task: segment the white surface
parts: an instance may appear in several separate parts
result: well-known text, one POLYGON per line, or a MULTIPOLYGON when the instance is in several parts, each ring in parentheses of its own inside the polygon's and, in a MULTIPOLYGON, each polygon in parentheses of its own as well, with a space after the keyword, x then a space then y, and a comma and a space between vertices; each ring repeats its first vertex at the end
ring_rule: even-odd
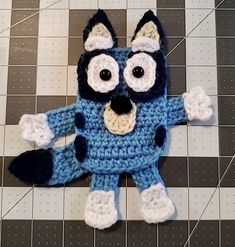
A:
POLYGON ((48 9, 50 10, 45 10, 40 12, 39 21, 39 36, 58 36, 56 37, 63 36, 68 36, 68 31, 69 23, 68 25, 69 19, 69 10, 54 10, 48 9))
POLYGON ((16 156, 23 152, 24 152, 27 150, 31 150, 34 148, 34 144, 32 142, 28 142, 24 140, 21 136, 21 131, 18 125, 6 125, 5 128, 5 148, 4 155, 7 156, 16 156))
POLYGON ((52 67, 46 66, 38 66, 37 71, 37 95, 64 95, 66 94, 67 74, 67 67, 63 66, 50 66, 52 67))
POLYGON ((32 219, 32 188, 30 187, 3 187, 2 202, 2 215, 3 219, 24 219, 24 220, 28 219, 32 219), (23 196, 25 197, 22 200, 20 200, 23 196), (25 196, 24 195, 28 192, 30 192, 25 196))
POLYGON ((98 5, 97 7, 97 3, 98 1, 96 0, 70 0, 69 5, 70 9, 97 9, 98 5))
POLYGON ((125 0, 99 0, 98 3, 100 9, 126 9, 127 1, 125 0))
POLYGON ((1 108, 0 115, 0 125, 4 125, 5 124, 6 110, 6 96, 0 96, 0 104, 1 108))
MULTIPOLYGON (((201 214, 209 200, 215 188, 189 188, 189 216, 190 220, 198 220, 201 214)), ((219 218, 219 190, 217 190, 205 212, 202 218, 202 220, 218 220, 219 218)))
POLYGON ((4 150, 4 140, 5 126, 0 126, 0 156, 3 156, 4 150))
POLYGON ((0 66, 0 76, 1 80, 0 87, 0 95, 6 94, 7 92, 7 86, 8 70, 8 66, 0 66))
POLYGON ((69 2, 69 0, 62 0, 58 2, 58 0, 40 0, 40 8, 47 8, 48 6, 53 4, 54 5, 48 8, 50 9, 63 9, 68 8, 69 2), (59 3, 56 3, 57 2, 59 3))
POLYGON ((187 126, 176 126, 171 128, 167 135, 166 147, 164 152, 162 156, 187 156, 187 126))
MULTIPOLYGON (((0 10, 0 24, 1 22, 0 31, 0 37, 9 36, 10 36, 10 32, 11 20, 11 10, 0 10), (7 30, 5 31, 3 33, 3 30, 7 30)), ((1 9, 1 5, 0 7, 1 9)))
POLYGON ((219 155, 218 150, 219 143, 218 142, 218 127, 216 126, 188 126, 188 143, 189 147, 188 148, 189 151, 188 155, 190 156, 209 157, 216 157, 219 155))
POLYGON ((214 8, 215 6, 215 0, 186 0, 185 3, 185 8, 214 8))
POLYGON ((215 67, 187 67, 186 70, 186 81, 187 91, 196 86, 201 86, 205 91, 208 95, 217 95, 217 68, 215 67))
POLYGON ((156 8, 156 2, 158 1, 154 0, 127 0, 127 7, 130 8, 156 8))
POLYGON ((9 47, 10 39, 9 38, 5 38, 1 37, 0 40, 0 65, 8 65, 8 59, 9 51, 9 47))
POLYGON ((66 38, 39 38, 38 41, 38 65, 67 65, 68 61, 68 39, 66 38))
POLYGON ((0 9, 11 9, 12 4, 12 0, 0 0, 0 9))
POLYGON ((52 219, 50 220, 57 219, 63 219, 63 200, 64 188, 34 188, 34 193, 33 197, 34 203, 33 218, 36 219, 52 219))
POLYGON ((199 66, 204 65, 209 66, 207 65, 212 65, 216 66, 216 38, 186 38, 186 65, 190 65, 199 66))
POLYGON ((220 188, 220 203, 221 201, 220 210, 220 216, 222 220, 230 220, 235 218, 235 189, 233 188, 220 188))
POLYGON ((68 66, 68 84, 67 82, 68 88, 68 95, 77 95, 78 86, 77 73, 77 66, 68 66))

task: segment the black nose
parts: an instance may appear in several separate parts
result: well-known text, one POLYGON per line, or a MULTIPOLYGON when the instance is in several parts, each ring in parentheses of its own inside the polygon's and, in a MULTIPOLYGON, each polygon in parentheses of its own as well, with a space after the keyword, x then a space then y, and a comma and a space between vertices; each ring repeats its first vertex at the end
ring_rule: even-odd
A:
POLYGON ((123 95, 121 95, 114 97, 111 101, 111 105, 110 105, 112 110, 116 112, 116 113, 120 115, 121 114, 127 113, 131 111, 132 109, 132 105, 130 100, 129 97, 127 97, 123 95))

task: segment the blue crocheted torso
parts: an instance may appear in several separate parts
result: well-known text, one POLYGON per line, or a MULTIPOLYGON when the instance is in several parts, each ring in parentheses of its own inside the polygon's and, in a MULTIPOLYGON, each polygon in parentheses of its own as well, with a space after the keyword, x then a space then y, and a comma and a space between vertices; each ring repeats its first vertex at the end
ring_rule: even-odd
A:
MULTIPOLYGON (((160 148, 155 144, 154 139, 157 127, 161 125, 167 128, 166 94, 144 103, 136 103, 137 109, 136 124, 133 131, 125 135, 116 135, 109 132, 105 126, 103 118, 104 107, 103 103, 96 102, 78 97, 78 106, 77 111, 83 114, 85 118, 85 127, 81 129, 76 129, 76 135, 84 136, 87 140, 88 144, 88 151, 86 156, 81 165, 85 168, 92 172, 103 173, 117 172, 120 173, 124 171, 130 172, 131 171, 146 167, 156 162, 163 151, 164 145, 160 148)), ((120 86, 120 91, 125 92, 126 88, 122 78, 123 68, 128 54, 130 50, 127 48, 114 48, 110 50, 118 63, 120 67, 120 86)))

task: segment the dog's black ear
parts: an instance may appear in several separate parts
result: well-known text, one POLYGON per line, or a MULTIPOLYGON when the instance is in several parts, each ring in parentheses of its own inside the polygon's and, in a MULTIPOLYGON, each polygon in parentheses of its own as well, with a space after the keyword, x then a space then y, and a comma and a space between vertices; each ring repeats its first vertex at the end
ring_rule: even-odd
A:
POLYGON ((104 11, 99 9, 95 15, 89 20, 88 24, 84 30, 83 32, 83 36, 84 46, 86 51, 92 51, 98 49, 108 49, 117 46, 117 42, 116 35, 113 28, 104 11))
POLYGON ((148 10, 144 15, 139 22, 135 31, 131 44, 132 49, 134 52, 138 51, 155 52, 161 49, 164 50, 165 41, 165 37, 163 29, 161 24, 159 20, 151 10, 148 10))

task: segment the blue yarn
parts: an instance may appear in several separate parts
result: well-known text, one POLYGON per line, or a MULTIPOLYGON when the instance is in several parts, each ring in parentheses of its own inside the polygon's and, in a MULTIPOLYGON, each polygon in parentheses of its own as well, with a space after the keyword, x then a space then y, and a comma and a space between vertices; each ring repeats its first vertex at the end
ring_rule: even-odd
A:
MULTIPOLYGON (((156 146, 155 141, 155 131, 160 125, 167 129, 171 126, 180 122, 187 121, 187 115, 184 106, 182 97, 176 97, 168 99, 165 90, 165 94, 147 102, 136 102, 137 109, 136 124, 133 131, 125 135, 115 135, 109 132, 105 126, 103 120, 104 103, 85 99, 78 96, 78 103, 57 110, 49 111, 47 114, 49 126, 56 136, 74 132, 78 135, 85 137, 88 144, 88 150, 83 162, 78 162, 75 156, 74 144, 72 143, 64 148, 60 148, 52 149, 54 168, 53 176, 47 184, 58 184, 70 181, 80 176, 85 172, 89 171, 93 174, 91 185, 91 189, 108 190, 117 190, 119 174, 123 172, 127 172, 131 173, 139 189, 142 190, 150 186, 159 182, 163 182, 155 165, 159 159, 164 150, 165 144, 161 147, 156 146), (85 119, 85 124, 83 128, 75 128, 74 118, 78 111, 85 119)), ((128 54, 129 48, 115 48, 108 50, 120 65, 120 82, 118 92, 126 93, 128 89, 124 80, 122 73, 128 54)))

